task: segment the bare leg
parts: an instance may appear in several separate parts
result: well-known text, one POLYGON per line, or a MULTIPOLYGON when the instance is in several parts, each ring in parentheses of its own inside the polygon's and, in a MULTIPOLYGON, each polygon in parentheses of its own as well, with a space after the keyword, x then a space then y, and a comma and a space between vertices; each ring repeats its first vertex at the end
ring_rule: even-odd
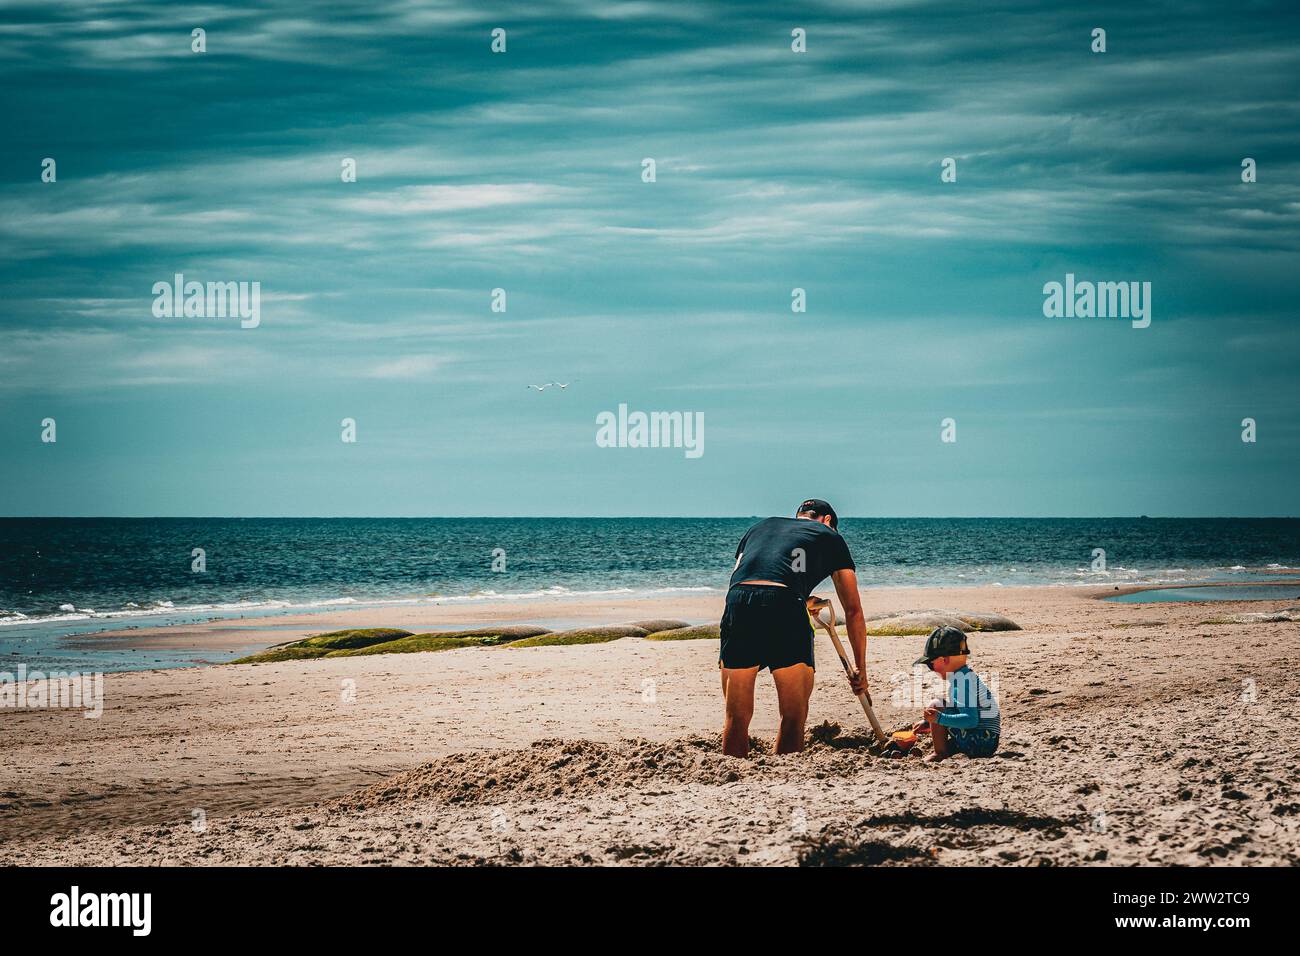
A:
POLYGON ((927 761, 938 762, 950 756, 952 749, 948 731, 936 721, 931 721, 931 735, 933 743, 933 752, 925 758, 927 761))
POLYGON ((781 718, 781 726, 776 749, 777 754, 798 753, 804 748, 804 729, 807 717, 809 700, 814 686, 814 670, 806 664, 795 664, 772 672, 778 695, 778 702, 781 718))
POLYGON ((749 751, 749 727, 754 705, 754 688, 758 667, 734 669, 722 668, 722 677, 725 699, 725 717, 723 733, 723 751, 725 755, 745 758, 749 751))

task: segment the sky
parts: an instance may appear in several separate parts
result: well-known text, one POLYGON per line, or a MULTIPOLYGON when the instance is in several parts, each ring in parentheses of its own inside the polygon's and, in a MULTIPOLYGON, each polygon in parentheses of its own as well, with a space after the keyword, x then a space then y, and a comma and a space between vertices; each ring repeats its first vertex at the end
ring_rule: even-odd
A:
POLYGON ((0 514, 31 515, 748 515, 786 512, 804 496, 828 497, 845 516, 1297 516, 1300 326, 1300 10, 1287 3, 1101 3, 1077 10, 1055 2, 601 2, 135 3, 52 1, 0 5, 0 514), (1078 280, 1151 283, 1151 326, 1139 329, 1123 318, 1045 317, 1043 285, 1078 280), (260 282, 260 320, 155 316, 153 286, 179 272, 188 280, 260 282), (704 451, 598 446, 596 417, 619 408, 704 414, 704 451), (1242 182, 1242 159, 1255 159, 1257 182, 1242 182), (192 52, 192 29, 206 30, 206 52, 192 52), (1256 420, 1256 442, 1242 442, 1242 419, 1256 420), (493 29, 506 30, 506 52, 491 51, 493 29), (1106 52, 1092 52, 1094 27, 1106 30, 1106 52), (791 311, 794 288, 806 290, 806 312, 791 311), (506 290, 506 311, 492 311, 492 289, 506 290), (356 182, 341 181, 345 158, 356 160, 356 182), (55 159, 56 181, 42 182, 43 159, 55 159), (57 441, 42 441, 44 419, 55 419, 57 441))

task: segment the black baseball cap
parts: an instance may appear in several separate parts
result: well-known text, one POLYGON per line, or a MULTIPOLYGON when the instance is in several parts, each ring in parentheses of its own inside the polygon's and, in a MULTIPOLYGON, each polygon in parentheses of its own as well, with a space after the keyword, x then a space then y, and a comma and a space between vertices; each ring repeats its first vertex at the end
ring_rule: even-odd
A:
POLYGON ((838 517, 832 506, 826 501, 822 499, 807 499, 796 509, 796 515, 810 513, 817 517, 830 516, 830 527, 837 530, 838 517))
POLYGON ((933 660, 939 657, 970 654, 966 636, 960 629, 952 626, 942 626, 934 629, 927 638, 923 655, 915 661, 914 665, 930 665, 933 660))

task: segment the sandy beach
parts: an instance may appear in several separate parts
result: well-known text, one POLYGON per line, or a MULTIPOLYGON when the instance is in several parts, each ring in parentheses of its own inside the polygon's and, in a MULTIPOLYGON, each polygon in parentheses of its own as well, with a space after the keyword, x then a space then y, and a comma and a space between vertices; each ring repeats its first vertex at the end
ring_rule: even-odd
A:
MULTIPOLYGON (((102 718, 55 710, 0 710, 0 862, 7 864, 823 864, 1300 864, 1300 676, 1280 663, 1298 634, 1295 622, 1210 623, 1233 615, 1280 609, 1295 602, 1108 604, 1084 588, 982 588, 967 589, 866 589, 866 613, 943 607, 1007 615, 1024 630, 972 635, 973 667, 996 680, 1004 718, 1001 751, 991 760, 953 759, 939 765, 874 757, 865 750, 866 723, 823 636, 809 723, 814 741, 802 755, 729 760, 717 751, 721 712, 714 640, 650 642, 636 638, 570 647, 502 647, 108 674, 102 718)), ((446 607, 399 607, 275 618, 275 630, 227 632, 241 646, 260 646, 345 627, 444 627, 506 622, 618 623, 651 616, 716 621, 723 595, 715 592, 643 598, 619 596, 446 607)), ((869 647, 873 695, 882 721, 891 728, 917 718, 916 708, 898 706, 890 676, 908 674, 921 637, 873 637, 869 647)), ((777 724, 774 692, 763 676, 752 729, 769 742, 777 724)), ((228 622, 149 631, 149 641, 211 640, 228 622)), ((140 631, 95 640, 141 640, 140 631)))

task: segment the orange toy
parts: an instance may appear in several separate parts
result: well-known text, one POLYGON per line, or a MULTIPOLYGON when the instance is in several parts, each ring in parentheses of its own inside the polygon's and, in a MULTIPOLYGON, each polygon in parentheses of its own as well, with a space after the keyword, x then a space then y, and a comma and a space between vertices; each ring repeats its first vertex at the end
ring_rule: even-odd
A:
POLYGON ((891 743, 901 751, 905 752, 911 750, 917 743, 917 734, 909 730, 896 731, 891 734, 891 743))

